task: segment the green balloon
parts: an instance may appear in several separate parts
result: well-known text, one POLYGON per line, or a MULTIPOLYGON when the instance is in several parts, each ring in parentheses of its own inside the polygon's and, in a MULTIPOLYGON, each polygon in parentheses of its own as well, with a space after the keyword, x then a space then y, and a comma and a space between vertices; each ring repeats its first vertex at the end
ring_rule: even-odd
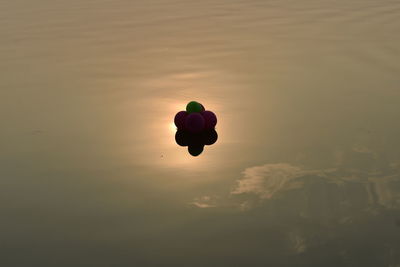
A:
POLYGON ((203 109, 201 104, 195 101, 192 101, 188 103, 186 107, 186 111, 189 113, 197 113, 195 112, 199 113, 202 112, 203 109))
POLYGON ((188 150, 191 155, 195 157, 200 155, 203 151, 204 149, 204 145, 200 144, 190 145, 188 146, 188 150))

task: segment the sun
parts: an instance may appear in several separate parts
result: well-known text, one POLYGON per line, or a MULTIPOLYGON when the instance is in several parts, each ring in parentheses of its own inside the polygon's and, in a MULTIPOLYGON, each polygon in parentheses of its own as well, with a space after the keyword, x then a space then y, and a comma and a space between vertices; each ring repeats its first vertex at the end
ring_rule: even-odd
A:
POLYGON ((178 130, 177 129, 175 125, 174 122, 169 122, 168 124, 168 128, 170 132, 174 133, 178 130))

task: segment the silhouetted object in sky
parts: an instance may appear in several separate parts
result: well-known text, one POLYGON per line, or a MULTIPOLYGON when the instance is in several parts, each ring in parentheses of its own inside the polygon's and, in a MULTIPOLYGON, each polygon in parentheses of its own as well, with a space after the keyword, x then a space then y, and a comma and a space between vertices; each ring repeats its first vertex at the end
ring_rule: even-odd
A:
POLYGON ((203 105, 195 101, 190 101, 186 107, 186 111, 180 111, 175 115, 174 122, 179 130, 186 130, 193 133, 198 133, 204 130, 209 129, 214 129, 217 123, 217 118, 215 114, 211 111, 205 110, 203 105))
POLYGON ((188 103, 186 107, 186 110, 188 114, 193 113, 199 113, 205 110, 203 105, 195 101, 192 101, 188 103))
POLYGON ((178 129, 185 129, 185 122, 187 115, 188 115, 186 111, 182 111, 178 112, 175 116, 174 121, 175 126, 176 125, 178 129))
POLYGON ((185 129, 190 132, 194 133, 198 133, 204 130, 205 129, 205 125, 206 123, 204 117, 200 114, 202 113, 191 113, 186 117, 185 122, 185 129))
POLYGON ((199 133, 192 133, 188 131, 184 130, 179 130, 176 132, 175 139, 177 144, 181 146, 188 146, 188 150, 191 155, 193 156, 197 156, 201 154, 203 150, 205 145, 213 145, 217 140, 218 139, 218 135, 214 128, 210 130, 206 130, 199 133))
POLYGON ((213 112, 209 111, 204 111, 201 113, 205 121, 205 129, 214 129, 217 123, 217 118, 215 114, 213 112))
POLYGON ((175 136, 175 139, 178 145, 183 146, 188 146, 189 153, 193 156, 197 156, 201 154, 204 149, 204 145, 211 145, 215 143, 218 139, 218 135, 214 128, 217 123, 217 118, 215 114, 210 111, 206 111, 203 105, 195 101, 190 101, 186 107, 186 111, 180 111, 175 115, 174 122, 178 129, 178 130, 175 136))

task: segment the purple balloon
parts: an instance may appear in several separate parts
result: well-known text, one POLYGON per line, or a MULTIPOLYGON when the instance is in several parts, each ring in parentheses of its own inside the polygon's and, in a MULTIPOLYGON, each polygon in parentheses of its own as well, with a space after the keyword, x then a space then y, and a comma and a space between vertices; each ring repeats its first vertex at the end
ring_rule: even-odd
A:
POLYGON ((193 133, 197 133, 203 131, 205 127, 205 121, 203 117, 200 113, 190 113, 186 118, 185 122, 185 126, 188 131, 193 133))
POLYGON ((175 115, 174 122, 178 129, 183 130, 181 129, 185 129, 185 124, 186 118, 188 115, 186 111, 180 111, 175 115))
POLYGON ((215 114, 213 112, 209 111, 205 111, 201 113, 205 121, 205 128, 208 129, 214 129, 217 123, 217 118, 215 114))

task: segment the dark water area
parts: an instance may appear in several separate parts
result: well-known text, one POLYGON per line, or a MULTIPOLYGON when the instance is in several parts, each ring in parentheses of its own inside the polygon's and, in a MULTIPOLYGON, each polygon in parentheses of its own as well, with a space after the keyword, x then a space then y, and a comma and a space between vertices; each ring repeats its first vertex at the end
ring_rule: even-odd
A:
POLYGON ((14 267, 39 266, 272 266, 400 266, 400 2, 363 0, 280 0, 211 0, 197 1, 169 0, 106 0, 38 1, 17 0, 0 2, 0 266, 14 267), (194 99, 218 115, 218 140, 195 158, 176 143, 174 115, 194 99))

